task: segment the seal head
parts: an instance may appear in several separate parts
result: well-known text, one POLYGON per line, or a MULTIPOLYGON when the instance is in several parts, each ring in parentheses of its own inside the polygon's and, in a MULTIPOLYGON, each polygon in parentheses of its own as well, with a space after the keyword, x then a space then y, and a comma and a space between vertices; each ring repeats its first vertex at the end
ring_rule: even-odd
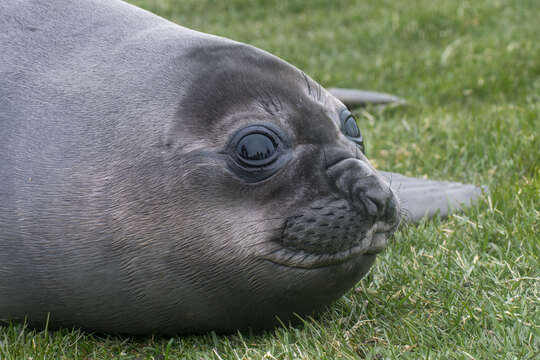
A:
MULTIPOLYGON (((188 197, 181 203, 187 203, 206 219, 196 221, 213 225, 209 232, 213 247, 205 250, 204 262, 218 264, 218 274, 228 274, 221 280, 231 295, 226 313, 233 314, 226 322, 234 327, 266 327, 275 323, 277 314, 282 320, 290 320, 294 313, 305 314, 320 308, 340 296, 365 274, 399 222, 399 203, 387 181, 371 166, 363 153, 363 138, 355 120, 345 106, 299 70, 264 52, 242 45, 196 49, 189 56, 190 61, 209 68, 200 72, 200 77, 193 80, 180 105, 177 125, 169 135, 171 151, 179 157, 179 194, 188 197)), ((192 233, 191 238, 200 238, 199 233, 192 233)), ((215 298, 228 298, 224 293, 215 298)))
POLYGON ((398 222, 399 204, 387 181, 371 166, 363 153, 362 134, 345 106, 302 72, 274 56, 250 46, 186 29, 123 2, 108 0, 45 3, 26 1, 0 3, 0 26, 4 35, 0 63, 4 85, 0 92, 0 319, 27 319, 30 325, 56 327, 78 326, 98 331, 135 334, 164 333, 169 334, 265 328, 321 309, 353 286, 368 270, 398 222))

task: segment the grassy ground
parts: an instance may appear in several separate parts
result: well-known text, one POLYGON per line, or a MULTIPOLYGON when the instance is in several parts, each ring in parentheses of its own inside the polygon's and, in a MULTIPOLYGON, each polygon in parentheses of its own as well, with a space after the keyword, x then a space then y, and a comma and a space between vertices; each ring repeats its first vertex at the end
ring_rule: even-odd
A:
POLYGON ((444 221, 432 221, 400 230, 390 248, 378 260, 369 276, 315 320, 307 319, 303 326, 278 328, 262 334, 209 335, 193 337, 157 338, 106 337, 77 331, 35 332, 16 325, 0 328, 0 359, 177 359, 241 359, 246 358, 287 359, 388 359, 531 359, 540 357, 540 42, 540 4, 537 0, 399 1, 300 1, 230 0, 226 1, 194 0, 133 0, 137 4, 185 26, 246 42, 268 50, 301 68, 325 86, 357 87, 394 93, 409 100, 410 106, 383 110, 371 109, 357 112, 368 144, 368 155, 379 168, 419 176, 487 184, 492 192, 478 206, 444 221))

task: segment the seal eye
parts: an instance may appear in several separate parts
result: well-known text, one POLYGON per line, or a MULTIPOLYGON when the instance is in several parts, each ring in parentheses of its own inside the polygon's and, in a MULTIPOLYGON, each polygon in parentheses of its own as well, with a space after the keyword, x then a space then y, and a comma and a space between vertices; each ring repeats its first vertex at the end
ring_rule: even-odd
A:
POLYGON ((343 109, 340 113, 341 128, 343 132, 349 139, 357 144, 360 148, 363 153, 365 153, 364 143, 362 135, 357 125, 356 121, 354 117, 348 109, 343 109))
POLYGON ((353 137, 357 138, 360 134, 360 132, 358 128, 355 120, 351 117, 350 117, 346 119, 344 126, 344 131, 347 136, 353 137))
POLYGON ((242 129, 233 135, 227 146, 226 151, 228 155, 228 161, 229 169, 239 177, 248 183, 252 183, 264 180, 268 178, 274 174, 286 164, 291 157, 290 147, 288 139, 282 130, 273 124, 265 124, 263 125, 252 125, 242 129))
POLYGON ((271 159, 276 152, 278 146, 275 140, 269 137, 268 135, 259 133, 252 133, 243 137, 238 143, 236 149, 237 155, 244 160, 250 163, 264 165, 268 159, 271 159))

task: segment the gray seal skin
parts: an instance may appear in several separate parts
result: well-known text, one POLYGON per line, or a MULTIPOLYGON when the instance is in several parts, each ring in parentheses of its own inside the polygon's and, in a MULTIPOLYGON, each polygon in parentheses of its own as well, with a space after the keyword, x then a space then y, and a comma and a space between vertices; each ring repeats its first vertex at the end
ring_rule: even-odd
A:
POLYGON ((138 334, 170 334, 267 328, 300 315, 314 313, 341 296, 365 274, 399 222, 399 203, 387 180, 374 170, 360 150, 362 136, 343 113, 345 106, 300 71, 276 57, 248 45, 186 29, 124 2, 110 0, 56 1, 51 2, 18 0, 0 2, 0 251, 0 319, 26 320, 33 326, 43 326, 50 315, 49 328, 76 326, 103 332, 138 334))

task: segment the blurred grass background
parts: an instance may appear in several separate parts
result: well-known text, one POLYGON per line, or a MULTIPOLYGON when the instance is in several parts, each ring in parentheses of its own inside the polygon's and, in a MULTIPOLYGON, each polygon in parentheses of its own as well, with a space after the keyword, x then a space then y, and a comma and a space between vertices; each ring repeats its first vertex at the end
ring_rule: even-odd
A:
POLYGON ((400 1, 378 0, 300 1, 238 0, 222 1, 194 0, 135 0, 131 2, 184 26, 248 43, 272 52, 298 67, 325 86, 339 86, 389 92, 409 100, 409 106, 393 108, 371 108, 355 111, 368 145, 368 156, 379 168, 412 175, 489 185, 490 195, 464 214, 400 229, 389 249, 379 257, 371 273, 346 295, 316 319, 306 319, 304 326, 284 327, 258 334, 246 333, 165 338, 130 338, 91 334, 75 330, 33 331, 16 324, 0 328, 0 359, 252 359, 535 359, 540 357, 540 39, 540 0, 400 1))

